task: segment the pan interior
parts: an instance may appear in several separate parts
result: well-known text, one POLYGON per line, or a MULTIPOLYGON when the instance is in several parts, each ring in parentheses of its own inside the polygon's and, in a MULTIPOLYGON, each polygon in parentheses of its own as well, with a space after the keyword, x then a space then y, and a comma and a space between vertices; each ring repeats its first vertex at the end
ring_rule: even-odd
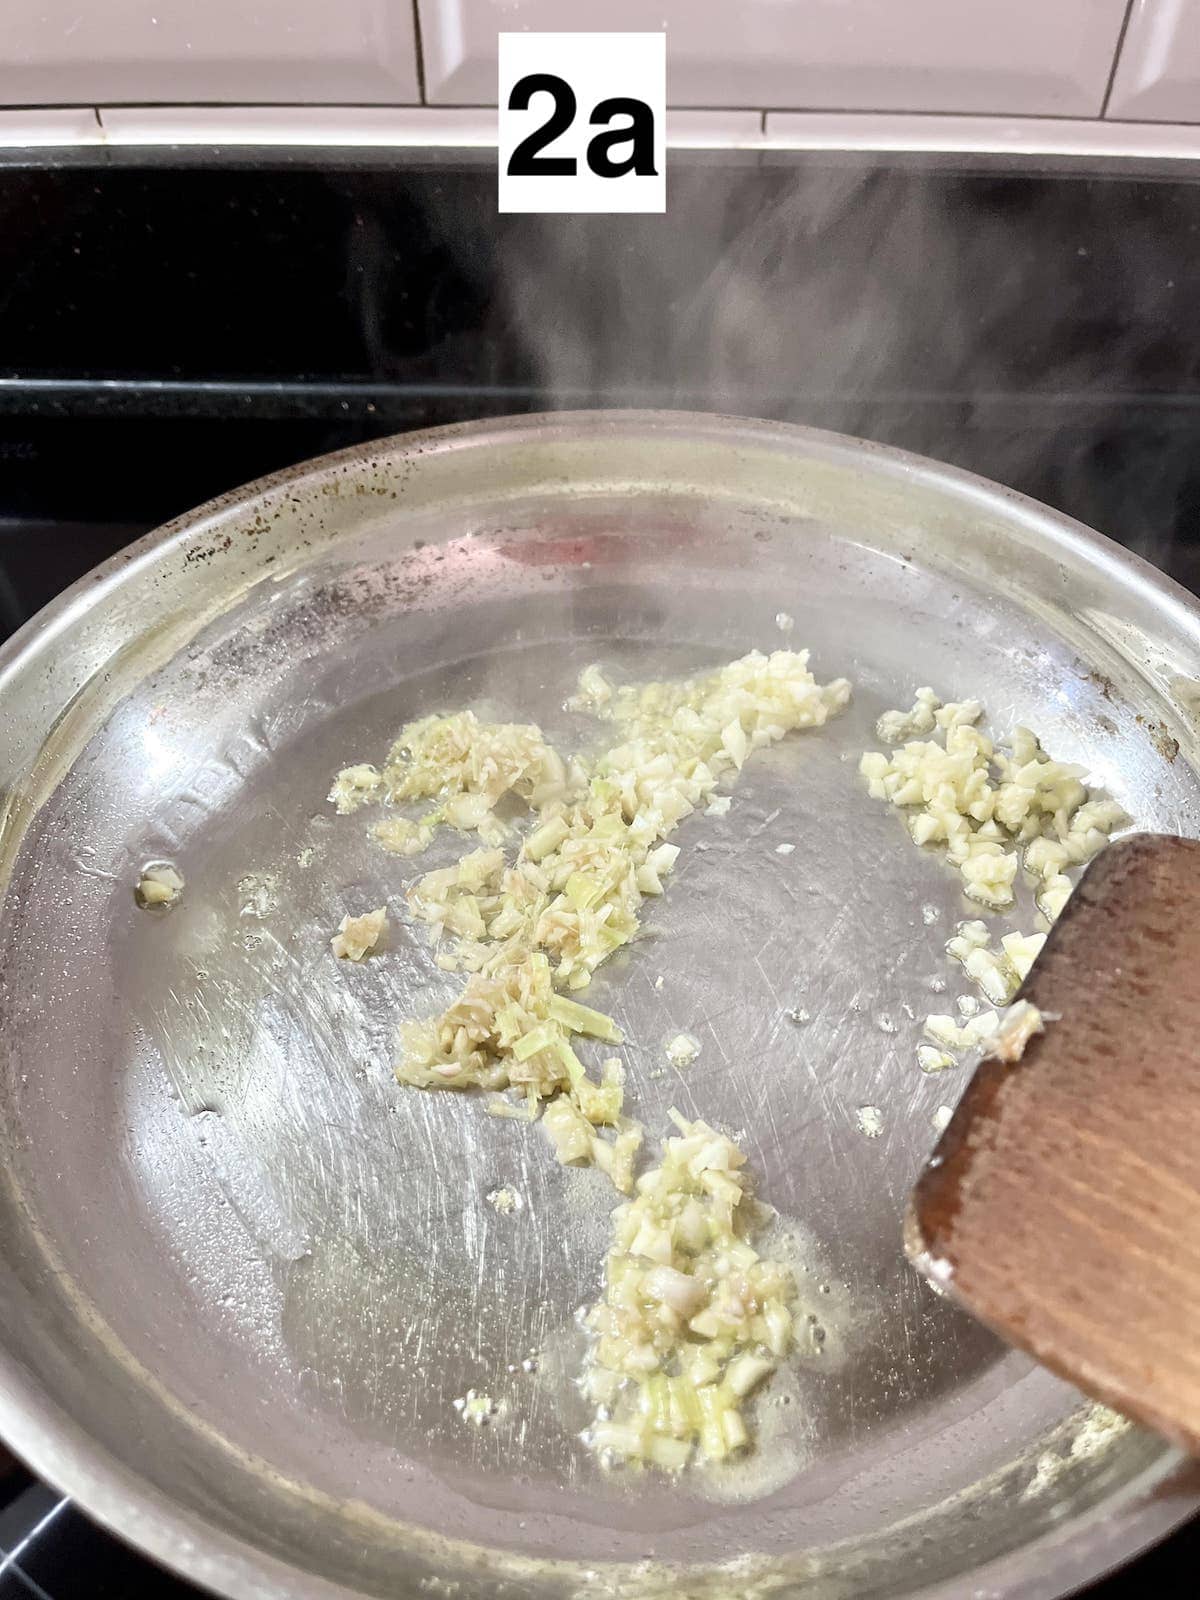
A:
MULTIPOLYGON (((904 522, 890 500, 816 508, 693 494, 676 482, 622 486, 619 451, 601 452, 587 492, 572 496, 546 467, 500 495, 439 504, 372 499, 301 559, 240 569, 222 589, 220 549, 201 572, 210 614, 190 641, 140 668, 52 738, 62 775, 16 835, 3 913, 5 1252, 15 1288, 3 1311, 7 1346, 102 1447, 207 1521, 350 1593, 417 1595, 440 1573, 483 1595, 504 1571, 515 1593, 603 1592, 616 1561, 630 1592, 657 1593, 661 1564, 703 1567, 744 1555, 743 1592, 896 1593, 958 1575, 1070 1521, 1092 1519, 1174 1460, 1140 1432, 1089 1425, 1078 1397, 940 1300, 903 1262, 899 1227, 907 1190, 963 1080, 917 1069, 921 1021, 967 990, 942 948, 969 906, 938 859, 912 846, 897 815, 867 798, 855 769, 878 715, 929 682, 945 697, 983 697, 993 730, 1030 723, 1057 755, 1083 762, 1145 828, 1187 832, 1198 802, 1193 731, 1163 685, 1105 623, 1101 577, 1056 588, 1015 542, 980 559, 971 513, 946 489, 938 516, 904 522), (404 885, 464 847, 444 836, 415 864, 372 845, 366 815, 336 819, 325 795, 339 765, 380 758, 404 720, 460 706, 541 725, 562 748, 594 747, 603 732, 563 706, 581 666, 596 659, 628 679, 672 675, 782 644, 811 647, 817 677, 853 680, 850 710, 747 764, 728 816, 685 821, 678 869, 639 942, 601 973, 588 996, 623 1027, 631 1097, 652 1138, 666 1133, 669 1105, 738 1131, 801 1280, 803 1347, 757 1409, 762 1448, 732 1471, 682 1481, 600 1472, 579 1443, 577 1308, 596 1296, 613 1193, 599 1173, 559 1168, 540 1129, 488 1117, 476 1097, 401 1090, 389 1071, 395 1023, 440 1008, 457 988, 404 915, 404 885), (333 961, 327 941, 339 918, 386 902, 394 924, 387 954, 360 966, 333 961), (174 861, 187 889, 169 916, 139 911, 132 892, 142 865, 174 861), (472 1388, 501 1404, 489 1426, 471 1427, 454 1405, 472 1388), (700 1057, 680 1073, 662 1048, 680 1030, 700 1040, 700 1057), (506 1215, 486 1198, 504 1185, 522 1202, 506 1215), (862 1107, 879 1108, 883 1133, 863 1135, 862 1107), (494 1552, 480 1577, 468 1546, 494 1552)), ((995 931, 1034 925, 1028 900, 995 931)), ((294 558, 302 516, 276 536, 294 558)))

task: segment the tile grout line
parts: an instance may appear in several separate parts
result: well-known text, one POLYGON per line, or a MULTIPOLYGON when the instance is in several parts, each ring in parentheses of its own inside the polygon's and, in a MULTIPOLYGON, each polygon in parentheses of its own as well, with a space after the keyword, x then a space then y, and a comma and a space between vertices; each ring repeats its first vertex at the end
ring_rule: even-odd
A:
POLYGON ((420 15, 419 0, 411 0, 414 35, 414 48, 419 98, 422 106, 428 105, 426 85, 423 42, 420 15))
POLYGON ((1127 33, 1132 16, 1134 0, 1127 0, 1125 11, 1117 39, 1113 59, 1098 117, 1102 120, 1106 118, 1111 97, 1127 33))

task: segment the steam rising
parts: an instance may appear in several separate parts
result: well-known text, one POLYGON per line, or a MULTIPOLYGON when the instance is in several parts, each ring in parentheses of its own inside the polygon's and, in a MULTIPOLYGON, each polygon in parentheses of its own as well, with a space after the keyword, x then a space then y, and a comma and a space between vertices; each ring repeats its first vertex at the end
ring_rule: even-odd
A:
POLYGON ((1062 508, 1154 558, 1163 556, 1185 485, 1187 451, 1164 449, 1164 433, 1185 420, 1171 389, 1192 382, 1170 324, 1184 315, 1181 229, 1154 225, 1156 189, 1144 181, 1063 173, 1021 176, 913 165, 869 168, 847 156, 751 166, 713 159, 705 166, 676 157, 669 177, 667 216, 494 217, 483 207, 452 222, 456 264, 488 293, 487 332, 504 383, 525 382, 531 409, 639 405, 727 411, 799 421, 893 443, 982 473, 1062 508))

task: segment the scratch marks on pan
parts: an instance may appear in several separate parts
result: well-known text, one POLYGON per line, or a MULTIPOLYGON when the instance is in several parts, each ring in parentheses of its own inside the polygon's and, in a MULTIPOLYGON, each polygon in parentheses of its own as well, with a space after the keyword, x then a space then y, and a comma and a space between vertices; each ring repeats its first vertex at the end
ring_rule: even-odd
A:
POLYGON ((767 939, 753 955, 752 959, 776 1008, 782 1011, 782 1004, 777 990, 761 959, 762 952, 766 949, 771 940, 767 939))

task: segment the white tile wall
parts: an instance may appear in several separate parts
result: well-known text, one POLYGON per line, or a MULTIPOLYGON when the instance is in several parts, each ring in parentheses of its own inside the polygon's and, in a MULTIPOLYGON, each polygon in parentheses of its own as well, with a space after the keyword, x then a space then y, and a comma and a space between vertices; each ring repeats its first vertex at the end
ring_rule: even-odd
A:
POLYGON ((1109 117, 1163 121, 1200 122, 1200 0, 1135 0, 1116 72, 1107 113, 1109 117))
POLYGON ((88 107, 70 109, 44 110, 0 110, 0 148, 36 148, 89 146, 100 145, 103 137, 96 113, 88 107))
POLYGON ((419 0, 428 99, 435 104, 493 104, 496 97, 496 34, 501 30, 564 28, 630 30, 665 27, 668 38, 668 100, 682 106, 1037 114, 1094 116, 1100 113, 1125 9, 1125 0, 655 0, 512 0, 419 0))
POLYGON ((0 0, 0 105, 93 104, 100 102, 243 102, 300 101, 414 102, 419 100, 413 14, 408 0, 149 0, 0 0))
MULTIPOLYGON (((413 9, 419 5, 424 41, 428 132, 407 123, 363 124, 365 141, 427 143, 436 139, 438 110, 494 105, 496 32, 516 28, 664 28, 668 37, 669 102, 686 118, 704 113, 705 125, 677 122, 674 142, 753 144, 761 135, 749 121, 717 125, 713 118, 785 114, 829 117, 935 115, 945 118, 1098 118, 1111 73, 1107 123, 1200 127, 1200 0, 1132 0, 1120 57, 1113 70, 1126 0, 604 0, 376 0, 33 0, 0 0, 0 116, 9 108, 3 141, 89 142, 92 123, 46 120, 39 108, 101 105, 295 107, 291 120, 263 122, 262 137, 288 143, 303 139, 304 106, 415 108, 421 101, 413 9), (12 119, 27 106, 20 128, 12 119)), ((339 143, 358 126, 352 119, 317 128, 318 139, 339 143)), ((484 142, 483 125, 469 130, 470 142, 484 142)), ((818 137, 797 123, 796 138, 818 137)), ((939 145, 955 137, 950 120, 939 145)))

